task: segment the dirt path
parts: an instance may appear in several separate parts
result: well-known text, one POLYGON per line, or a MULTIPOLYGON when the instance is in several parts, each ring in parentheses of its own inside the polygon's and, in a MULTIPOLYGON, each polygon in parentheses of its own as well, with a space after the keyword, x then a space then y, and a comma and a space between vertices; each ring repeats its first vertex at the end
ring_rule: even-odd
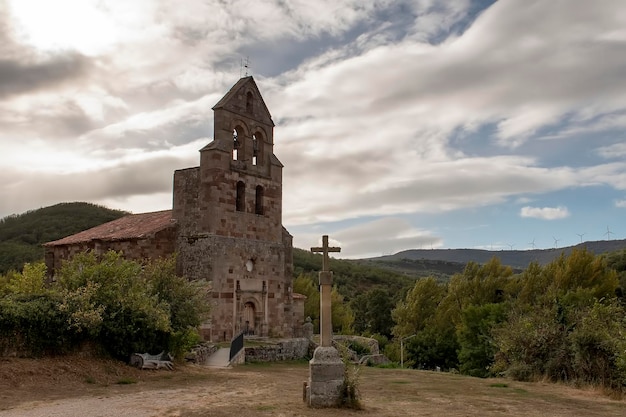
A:
POLYGON ((137 378, 137 383, 125 385, 113 382, 105 384, 71 378, 71 373, 53 385, 42 384, 38 378, 22 381, 21 385, 0 387, 0 417, 116 417, 122 415, 142 417, 154 416, 177 417, 231 416, 244 417, 279 416, 368 416, 503 416, 622 417, 626 415, 626 401, 614 401, 595 391, 581 390, 559 385, 521 383, 499 379, 479 379, 450 374, 404 370, 363 368, 359 379, 363 402, 363 410, 315 410, 307 408, 302 401, 302 382, 309 376, 306 363, 293 364, 247 365, 231 369, 212 369, 192 367, 172 372, 165 371, 137 373, 131 369, 131 377, 121 374, 129 369, 102 370, 125 382, 129 378, 137 378))

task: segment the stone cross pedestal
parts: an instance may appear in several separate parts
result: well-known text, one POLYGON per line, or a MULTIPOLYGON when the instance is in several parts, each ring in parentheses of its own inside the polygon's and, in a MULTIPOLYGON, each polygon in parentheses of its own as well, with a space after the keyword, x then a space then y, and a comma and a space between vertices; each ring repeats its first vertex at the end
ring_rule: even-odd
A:
POLYGON ((310 377, 306 385, 305 400, 310 407, 336 407, 341 405, 345 378, 345 366, 339 353, 332 345, 331 293, 332 289, 332 273, 329 269, 329 252, 340 252, 340 248, 328 246, 328 236, 324 235, 322 239, 322 247, 311 248, 311 252, 321 252, 323 256, 323 263, 322 270, 319 274, 320 292, 320 346, 316 349, 310 362, 310 377))

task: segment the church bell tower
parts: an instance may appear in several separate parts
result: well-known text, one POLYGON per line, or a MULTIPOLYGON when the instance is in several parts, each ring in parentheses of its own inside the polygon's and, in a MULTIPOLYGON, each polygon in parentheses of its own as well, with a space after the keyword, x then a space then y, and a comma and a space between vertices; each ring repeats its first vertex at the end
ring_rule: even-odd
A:
POLYGON ((263 336, 274 335, 289 336, 293 330, 291 307, 292 301, 292 238, 282 225, 282 165, 273 152, 273 135, 274 123, 252 76, 241 78, 214 107, 214 140, 200 150, 200 166, 175 172, 173 215, 179 227, 177 243, 179 269, 182 274, 193 279, 207 279, 212 281, 213 312, 211 322, 206 329, 211 340, 226 340, 240 332, 263 336))

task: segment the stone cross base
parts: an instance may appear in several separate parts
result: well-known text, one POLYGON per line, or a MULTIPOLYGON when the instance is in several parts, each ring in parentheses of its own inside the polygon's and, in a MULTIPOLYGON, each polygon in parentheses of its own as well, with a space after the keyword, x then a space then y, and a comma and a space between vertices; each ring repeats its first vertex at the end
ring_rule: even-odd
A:
POLYGON ((338 351, 333 347, 318 347, 315 351, 313 357, 310 361, 310 375, 305 393, 305 400, 310 407, 318 408, 333 407, 338 407, 342 404, 343 389, 345 378, 345 366, 338 351))

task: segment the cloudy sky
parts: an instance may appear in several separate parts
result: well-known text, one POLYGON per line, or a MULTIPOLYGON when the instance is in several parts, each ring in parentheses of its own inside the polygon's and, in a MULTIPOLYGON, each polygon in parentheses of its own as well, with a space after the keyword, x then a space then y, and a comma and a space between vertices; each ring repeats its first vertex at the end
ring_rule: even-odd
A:
POLYGON ((520 249, 561 247, 585 240, 624 239, 626 235, 626 5, 623 0, 446 0, 312 0, 0 0, 0 217, 62 202, 87 201, 137 213, 171 208, 172 171, 199 164, 198 150, 212 140, 212 107, 242 75, 241 58, 249 58, 248 73, 254 76, 275 121, 275 152, 284 166, 284 221, 298 247, 309 248, 324 233, 343 247, 342 257, 377 256, 411 248, 453 248, 520 249))

